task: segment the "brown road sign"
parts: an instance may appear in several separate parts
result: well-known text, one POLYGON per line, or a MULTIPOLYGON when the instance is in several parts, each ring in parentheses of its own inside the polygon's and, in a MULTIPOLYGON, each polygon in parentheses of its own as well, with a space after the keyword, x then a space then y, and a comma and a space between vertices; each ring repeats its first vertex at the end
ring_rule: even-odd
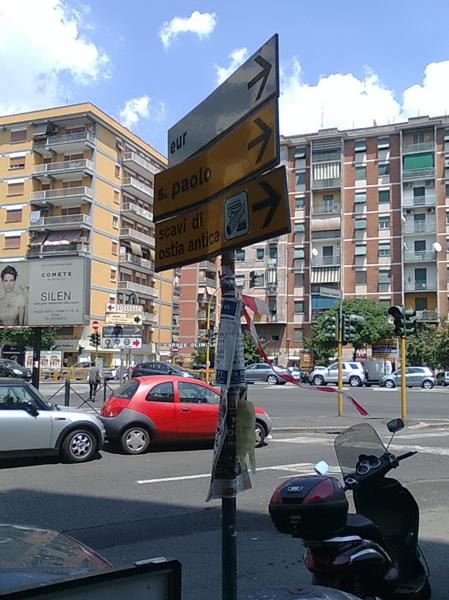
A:
POLYGON ((232 130, 206 150, 172 168, 161 172, 155 176, 154 222, 173 215, 181 210, 187 210, 204 203, 231 186, 270 168, 277 164, 279 160, 278 100, 274 98, 250 115, 243 123, 232 130))
POLYGON ((285 167, 282 166, 268 173, 263 174, 243 184, 236 186, 205 204, 181 215, 156 224, 156 251, 155 270, 159 271, 197 262, 220 253, 225 249, 240 248, 290 231, 290 220, 285 167))

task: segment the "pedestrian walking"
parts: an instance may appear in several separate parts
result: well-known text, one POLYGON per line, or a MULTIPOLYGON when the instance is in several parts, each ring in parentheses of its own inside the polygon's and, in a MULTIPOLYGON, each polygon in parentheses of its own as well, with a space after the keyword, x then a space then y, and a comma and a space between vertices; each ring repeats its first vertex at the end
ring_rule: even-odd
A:
POLYGON ((99 369, 94 362, 92 365, 89 370, 88 374, 89 392, 89 400, 95 402, 95 398, 98 387, 101 382, 101 375, 99 369))

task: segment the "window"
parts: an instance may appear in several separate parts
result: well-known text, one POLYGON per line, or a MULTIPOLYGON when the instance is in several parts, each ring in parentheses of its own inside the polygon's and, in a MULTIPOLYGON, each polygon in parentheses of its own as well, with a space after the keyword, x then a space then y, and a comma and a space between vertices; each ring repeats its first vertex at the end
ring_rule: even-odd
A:
POLYGON ((294 303, 294 314, 304 314, 304 300, 295 300, 294 303))
POLYGON ((446 184, 445 187, 445 196, 446 198, 449 197, 449 184, 446 184))
POLYGON ((178 382, 179 398, 180 402, 184 403, 215 404, 219 404, 220 400, 219 394, 201 385, 190 382, 178 382))
POLYGON ((241 262, 245 261, 245 250, 241 249, 237 249, 236 251, 235 249, 235 261, 237 262, 241 262))
POLYGON ((111 249, 112 255, 117 256, 118 252, 118 243, 114 241, 113 240, 111 245, 112 247, 111 249))
POLYGON ((421 187, 417 187, 413 188, 413 192, 414 198, 420 198, 425 197, 425 187, 423 186, 419 186, 421 187))
POLYGON ((297 328, 296 327, 293 331, 293 341, 296 342, 302 342, 304 339, 304 333, 303 329, 297 328))
POLYGON ((384 203, 389 203, 390 201, 390 191, 389 189, 387 190, 379 190, 378 200, 379 204, 384 203))
POLYGON ((119 220, 118 216, 113 215, 112 218, 112 226, 114 229, 118 229, 119 221, 119 220))
POLYGON ((264 274, 262 273, 255 273, 254 276, 254 287, 263 287, 264 285, 264 274))
POLYGON ((357 140, 359 141, 355 141, 354 152, 365 152, 366 150, 366 141, 364 140, 357 140))
POLYGON ((367 250, 366 245, 356 245, 355 248, 355 256, 366 256, 367 250))
POLYGON ((305 198, 303 197, 295 197, 295 209, 298 210, 303 209, 304 207, 304 202, 305 198))
POLYGON ((294 272, 294 287, 303 287, 304 283, 304 273, 300 273, 296 272, 295 274, 294 272))
POLYGON ((366 219, 356 219, 355 222, 355 230, 366 230, 367 226, 367 222, 366 219))
POLYGON ((4 249, 18 249, 20 248, 21 240, 21 236, 19 235, 13 235, 11 236, 5 236, 4 241, 4 249))
POLYGON ((236 275, 235 278, 236 287, 243 288, 245 285, 245 275, 236 275))
POLYGON ((391 306, 391 298, 380 298, 379 300, 379 304, 389 306, 391 306))
POLYGON ((360 192, 355 194, 355 203, 365 203, 366 201, 366 192, 360 192))
POLYGON ((271 341, 278 341, 280 340, 280 336, 277 334, 273 334, 275 335, 271 335, 271 341))
POLYGON ((296 172, 296 185, 297 187, 301 187, 305 185, 305 172, 296 172))
POLYGON ((424 240, 416 240, 414 243, 414 251, 417 252, 425 252, 426 250, 426 241, 424 240))
POLYGON ((357 166, 355 169, 355 179, 358 181, 362 180, 366 180, 366 167, 357 166))
POLYGON ((276 246, 270 246, 269 249, 269 258, 272 259, 277 259, 278 254, 276 246))
POLYGON ((446 214, 446 225, 449 225, 449 212, 447 213, 446 214))
POLYGON ((297 233, 301 234, 305 232, 305 225, 306 224, 302 223, 295 222, 294 227, 294 231, 295 235, 297 233))
POLYGON ((423 298, 415 298, 415 310, 427 310, 427 298, 425 297, 423 298))
POLYGON ((361 285, 368 283, 367 282, 367 271, 365 270, 357 271, 356 272, 356 284, 361 285))
POLYGON ((20 156, 22 157, 10 157, 9 168, 10 170, 14 170, 24 168, 25 166, 25 156, 20 156))
POLYGON ((8 187, 7 194, 8 196, 23 195, 24 189, 24 185, 23 181, 19 181, 21 182, 13 183, 8 183, 8 187))
POLYGON ((377 144, 378 149, 388 149, 390 145, 388 137, 378 138, 378 139, 378 146, 377 144))
POLYGON ((383 164, 379 164, 378 167, 378 173, 379 177, 386 176, 390 174, 390 165, 389 163, 385 163, 383 164))
POLYGON ((111 267, 110 276, 111 281, 116 282, 117 278, 117 269, 115 267, 111 267))
POLYGON ((390 282, 390 270, 380 270, 379 273, 379 284, 389 284, 390 282))
POLYGON ((390 255, 390 242, 386 243, 379 244, 379 248, 378 255, 380 257, 389 257, 390 255))
POLYGON ((21 222, 22 220, 22 208, 15 208, 11 209, 7 208, 6 211, 6 216, 5 223, 21 222))
POLYGON ((306 154, 305 148, 303 147, 296 147, 295 150, 295 158, 301 158, 301 159, 305 158, 306 154))
POLYGON ((433 152, 428 152, 424 153, 419 153, 403 156, 403 167, 404 171, 434 168, 434 156, 433 152))
POLYGON ((113 193, 113 202, 117 204, 119 204, 120 200, 120 194, 118 190, 114 190, 113 193))
POLYGON ((304 259, 304 248, 295 248, 294 251, 294 259, 304 259))
POLYGON ((10 140, 11 143, 14 143, 26 141, 26 137, 27 133, 25 128, 21 130, 11 131, 10 140))
POLYGON ((119 389, 114 392, 114 396, 118 398, 128 399, 132 398, 139 387, 140 386, 140 382, 136 380, 131 380, 124 383, 119 389))
POLYGON ((120 178, 121 168, 120 170, 120 165, 115 164, 114 170, 114 174, 116 178, 120 178))
POLYGON ((264 249, 262 248, 257 248, 256 250, 256 254, 257 260, 263 260, 264 258, 264 249))
POLYGON ((379 219, 379 230, 390 229, 390 217, 388 216, 380 216, 379 219))
POLYGON ((339 238, 341 237, 341 230, 326 230, 324 231, 315 231, 313 232, 313 236, 314 240, 322 239, 339 238))
POLYGON ((322 201, 323 209, 324 211, 328 213, 333 211, 333 196, 332 194, 330 195, 323 195, 322 201))
POLYGON ((155 385, 147 394, 146 401, 159 402, 174 402, 174 390, 172 382, 166 382, 155 385))
MULTIPOLYGON (((11 387, 3 386, 0 390, 0 410, 20 410, 25 408, 26 403, 31 402, 32 405, 37 408, 38 406, 34 397, 30 391, 26 387, 12 386, 11 387)), ((11 366, 15 365, 13 362, 11 366)))

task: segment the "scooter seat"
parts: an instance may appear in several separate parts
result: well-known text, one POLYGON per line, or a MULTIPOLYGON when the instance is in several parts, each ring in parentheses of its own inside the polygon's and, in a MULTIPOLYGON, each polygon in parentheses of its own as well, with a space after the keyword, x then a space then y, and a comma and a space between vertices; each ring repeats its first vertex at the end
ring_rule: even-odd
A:
POLYGON ((367 539, 382 545, 383 541, 381 533, 378 527, 369 519, 361 515, 348 513, 345 530, 345 535, 357 535, 364 539, 367 539))

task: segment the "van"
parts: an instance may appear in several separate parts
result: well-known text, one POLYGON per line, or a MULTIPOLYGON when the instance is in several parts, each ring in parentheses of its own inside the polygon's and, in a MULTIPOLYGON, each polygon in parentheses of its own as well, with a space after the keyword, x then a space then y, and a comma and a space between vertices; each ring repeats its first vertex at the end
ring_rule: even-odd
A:
POLYGON ((364 363, 365 383, 366 386, 375 385, 379 385, 385 375, 390 375, 393 371, 393 365, 390 360, 378 359, 369 359, 364 363))

